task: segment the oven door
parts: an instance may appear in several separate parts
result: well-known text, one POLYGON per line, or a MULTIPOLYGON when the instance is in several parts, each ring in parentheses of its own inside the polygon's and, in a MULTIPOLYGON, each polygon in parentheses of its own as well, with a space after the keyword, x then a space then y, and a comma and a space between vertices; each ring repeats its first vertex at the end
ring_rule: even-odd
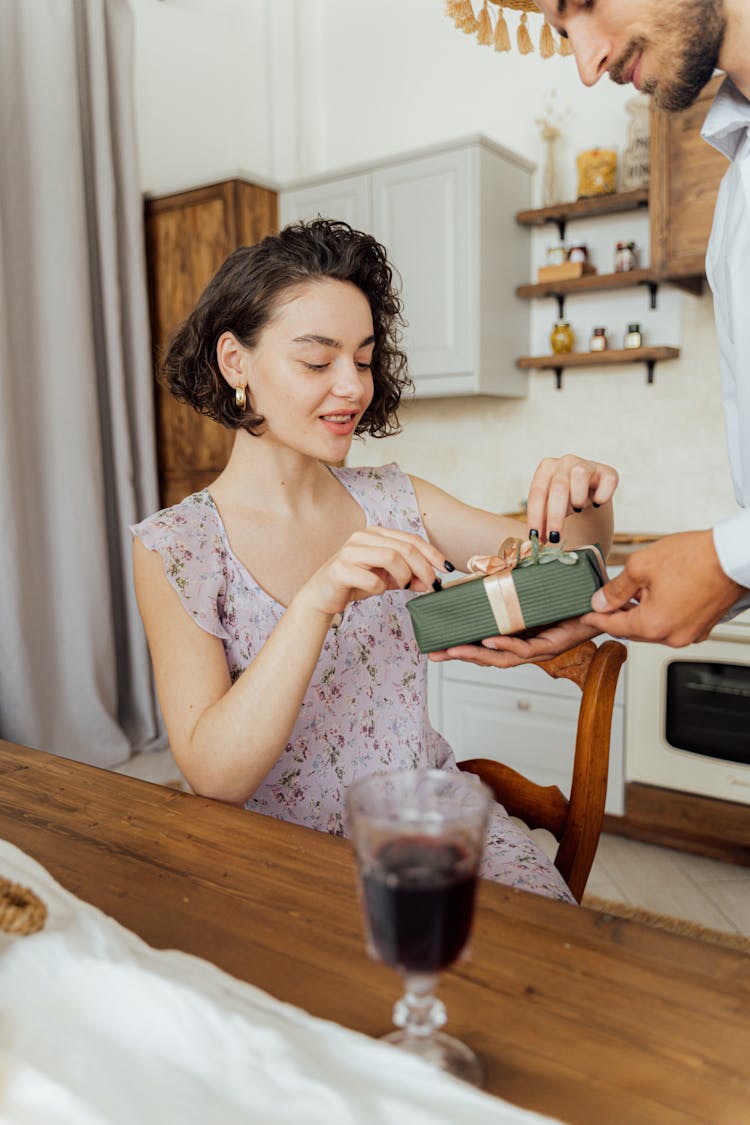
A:
POLYGON ((719 626, 705 642, 680 649, 636 643, 629 645, 626 704, 625 761, 626 779, 715 798, 750 804, 750 632, 739 626, 719 626))

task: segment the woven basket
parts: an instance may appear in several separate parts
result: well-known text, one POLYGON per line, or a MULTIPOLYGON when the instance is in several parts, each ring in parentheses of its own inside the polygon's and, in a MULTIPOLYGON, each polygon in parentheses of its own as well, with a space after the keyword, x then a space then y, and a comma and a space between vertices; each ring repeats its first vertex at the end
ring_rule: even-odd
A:
POLYGON ((539 14, 540 10, 533 0, 490 0, 490 2, 498 6, 514 10, 530 12, 539 14))

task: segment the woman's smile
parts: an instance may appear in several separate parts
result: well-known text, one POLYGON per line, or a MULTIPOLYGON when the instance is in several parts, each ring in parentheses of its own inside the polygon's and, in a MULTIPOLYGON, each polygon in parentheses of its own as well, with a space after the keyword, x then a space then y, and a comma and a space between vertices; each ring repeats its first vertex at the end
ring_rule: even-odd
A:
POLYGON ((359 418, 359 412, 346 412, 344 413, 333 413, 321 415, 320 419, 325 427, 332 433, 339 435, 346 436, 354 432, 359 418))

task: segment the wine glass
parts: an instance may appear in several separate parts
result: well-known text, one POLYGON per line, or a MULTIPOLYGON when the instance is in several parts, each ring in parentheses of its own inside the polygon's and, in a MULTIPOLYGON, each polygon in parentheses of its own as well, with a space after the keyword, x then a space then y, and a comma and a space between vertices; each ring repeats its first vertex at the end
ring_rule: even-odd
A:
POLYGON ((348 824, 357 862, 369 954, 400 971, 406 992, 394 1006, 393 1021, 399 1029, 382 1038, 479 1087, 482 1077, 479 1059, 465 1044, 437 1030, 446 1022, 445 1006, 434 994, 439 972, 455 962, 465 948, 471 928, 477 877, 493 795, 474 775, 441 769, 404 769, 370 775, 355 783, 347 793, 348 824))

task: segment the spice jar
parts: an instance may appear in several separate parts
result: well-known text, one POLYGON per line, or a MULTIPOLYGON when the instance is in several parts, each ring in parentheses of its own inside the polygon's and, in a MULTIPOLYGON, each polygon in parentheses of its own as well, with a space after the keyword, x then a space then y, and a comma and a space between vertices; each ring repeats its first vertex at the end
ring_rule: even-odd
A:
POLYGON ((608 347, 608 342, 606 334, 606 329, 603 327, 596 327, 593 331, 589 345, 590 351, 605 351, 608 347))
POLYGON ((637 255, 635 243, 631 241, 625 242, 616 242, 614 265, 615 272, 627 272, 637 268, 637 255))
POLYGON ((567 255, 568 261, 572 262, 587 263, 589 258, 587 246, 584 244, 578 244, 570 247, 567 255))
POLYGON ((547 265, 554 266, 561 265, 565 263, 567 256, 567 252, 564 243, 561 242, 548 245, 546 251, 546 259, 547 265))
POLYGON ((639 323, 628 324, 627 332, 624 341, 624 347, 627 349, 640 348, 642 345, 642 336, 639 323))
POLYGON ((553 327, 550 337, 550 343, 553 354, 561 354, 573 352, 574 340, 574 335, 571 327, 568 321, 558 320, 553 327))

